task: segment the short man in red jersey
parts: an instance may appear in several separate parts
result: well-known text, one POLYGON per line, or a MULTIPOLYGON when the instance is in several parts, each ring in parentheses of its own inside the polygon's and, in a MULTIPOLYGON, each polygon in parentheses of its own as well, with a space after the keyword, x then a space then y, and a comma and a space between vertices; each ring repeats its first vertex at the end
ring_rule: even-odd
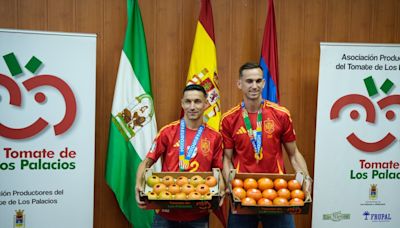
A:
MULTIPOLYGON (((139 166, 137 174, 136 189, 136 200, 140 207, 144 207, 144 202, 140 201, 139 197, 139 191, 142 191, 141 186, 145 169, 150 167, 162 156, 162 172, 176 172, 180 171, 185 172, 193 171, 197 172, 210 171, 214 168, 218 168, 222 169, 223 164, 222 161, 223 156, 222 149, 222 137, 220 133, 208 127, 203 121, 203 113, 207 105, 205 89, 199 85, 189 85, 185 87, 181 104, 184 111, 184 117, 180 120, 171 123, 162 128, 156 137, 152 147, 143 162, 139 166)), ((163 209, 154 217, 153 227, 208 227, 209 215, 209 210, 191 209, 163 209)), ((224 188, 223 180, 220 182, 224 188)))
MULTIPOLYGON (((224 114, 222 118, 221 129, 224 145, 224 167, 223 172, 227 181, 230 169, 236 169, 240 172, 249 173, 285 173, 282 151, 282 144, 296 173, 302 171, 306 176, 306 189, 310 194, 311 186, 311 179, 309 175, 306 163, 296 144, 296 138, 289 111, 285 108, 275 103, 262 99, 261 94, 265 84, 262 69, 258 64, 252 63, 247 63, 240 67, 239 73, 240 75, 237 85, 243 94, 243 101, 238 105, 234 107, 224 114)), ((228 227, 257 227, 260 220, 264 227, 294 227, 293 217, 287 214, 277 215, 236 215, 230 214, 228 220, 228 227)))

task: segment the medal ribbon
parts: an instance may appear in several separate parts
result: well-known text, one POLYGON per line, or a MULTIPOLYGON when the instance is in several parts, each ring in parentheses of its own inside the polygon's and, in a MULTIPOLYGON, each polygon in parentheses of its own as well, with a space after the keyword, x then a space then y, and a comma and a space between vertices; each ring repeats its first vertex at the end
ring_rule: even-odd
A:
POLYGON ((262 107, 264 102, 262 101, 260 105, 260 107, 257 114, 257 125, 256 130, 253 130, 251 124, 248 114, 247 109, 246 111, 244 102, 241 103, 242 113, 242 114, 248 135, 253 146, 256 160, 260 160, 263 158, 262 149, 262 107))
POLYGON ((198 128, 195 136, 185 156, 185 144, 186 128, 186 124, 184 119, 182 118, 180 122, 180 137, 179 158, 179 165, 180 171, 186 171, 189 166, 189 162, 191 158, 200 139, 205 127, 202 125, 198 128))

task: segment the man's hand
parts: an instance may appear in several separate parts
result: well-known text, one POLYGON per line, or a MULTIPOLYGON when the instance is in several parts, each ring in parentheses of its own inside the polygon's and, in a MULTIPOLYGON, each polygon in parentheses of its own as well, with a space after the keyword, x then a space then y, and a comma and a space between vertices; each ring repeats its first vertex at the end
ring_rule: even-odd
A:
POLYGON ((305 194, 305 200, 307 200, 311 199, 312 187, 312 183, 313 181, 311 177, 307 175, 308 176, 305 176, 303 184, 304 186, 303 185, 303 190, 305 194))
POLYGON ((144 190, 140 187, 142 186, 136 186, 135 191, 136 189, 136 195, 135 193, 136 198, 136 202, 137 202, 139 208, 145 209, 146 208, 146 204, 145 202, 140 200, 140 192, 141 192, 144 190))

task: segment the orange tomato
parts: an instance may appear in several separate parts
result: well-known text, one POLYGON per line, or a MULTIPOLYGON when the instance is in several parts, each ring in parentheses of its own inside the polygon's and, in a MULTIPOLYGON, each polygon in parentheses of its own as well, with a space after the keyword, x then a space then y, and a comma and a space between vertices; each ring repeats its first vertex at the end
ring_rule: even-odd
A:
POLYGON ((187 197, 188 199, 193 200, 200 200, 201 198, 201 194, 195 191, 193 192, 191 192, 187 197))
POLYGON ((301 190, 298 189, 291 191, 291 198, 298 198, 304 200, 305 196, 304 192, 301 190))
POLYGON ((289 205, 294 206, 304 206, 304 201, 302 199, 296 198, 294 198, 289 201, 289 205))
POLYGON ((181 187, 181 191, 185 193, 187 195, 191 194, 190 193, 195 191, 195 189, 193 185, 189 184, 186 184, 181 187))
POLYGON ((186 200, 187 199, 187 195, 185 193, 181 192, 180 192, 178 193, 174 196, 175 201, 176 200, 186 200))
POLYGON ((231 181, 232 188, 239 187, 243 188, 243 181, 240 179, 236 178, 231 181))
POLYGON ((252 198, 248 197, 246 197, 241 200, 241 204, 244 206, 254 206, 256 205, 256 201, 252 198))
POLYGON ((289 203, 287 199, 282 197, 276 197, 273 201, 273 205, 281 206, 285 206, 289 205, 289 203))
POLYGON ((208 185, 204 184, 200 184, 196 187, 196 191, 200 193, 202 195, 207 194, 209 192, 209 188, 208 185))
POLYGON ((162 183, 166 185, 167 186, 174 184, 174 182, 175 182, 173 177, 171 176, 164 176, 162 179, 162 183))
POLYGON ((291 193, 288 189, 284 188, 280 189, 279 189, 277 193, 279 197, 280 197, 284 198, 289 199, 291 195, 291 193))
POLYGON ((286 180, 281 178, 278 178, 274 180, 274 188, 277 190, 284 188, 287 188, 287 182, 286 180))
POLYGON ((263 197, 268 199, 271 200, 275 199, 278 196, 276 191, 273 189, 267 189, 263 191, 262 194, 263 197))
POLYGON ((234 196, 235 196, 241 200, 246 197, 246 191, 241 187, 234 187, 232 191, 234 196))
POLYGON ((159 183, 153 186, 153 192, 157 193, 155 194, 160 194, 162 192, 167 190, 167 186, 165 184, 159 183))
POLYGON ((252 198, 256 201, 258 201, 261 197, 262 199, 262 194, 260 190, 253 188, 252 189, 248 189, 246 193, 246 196, 252 198))
POLYGON ((217 179, 213 176, 208 176, 207 178, 206 176, 205 183, 206 185, 210 187, 215 187, 213 186, 217 185, 217 179))
POLYGON ((245 190, 252 189, 256 189, 258 188, 258 184, 256 180, 253 178, 246 178, 243 184, 244 184, 243 186, 245 190))
POLYGON ((272 201, 266 198, 262 198, 257 201, 257 205, 264 206, 271 206, 273 205, 272 201))
POLYGON ((176 180, 176 184, 182 187, 184 185, 189 183, 189 181, 187 177, 185 176, 179 176, 176 180))
POLYGON ((173 184, 169 186, 168 189, 169 192, 174 195, 180 192, 180 186, 176 185, 177 184, 173 184))
POLYGON ((296 189, 301 189, 301 185, 300 182, 296 181, 298 180, 293 179, 291 180, 289 180, 288 183, 288 188, 291 192, 292 191, 296 189))
POLYGON ((262 177, 264 178, 261 178, 257 181, 258 185, 258 189, 261 191, 265 191, 263 190, 268 189, 273 188, 274 184, 273 186, 273 181, 270 179, 266 177, 262 177))

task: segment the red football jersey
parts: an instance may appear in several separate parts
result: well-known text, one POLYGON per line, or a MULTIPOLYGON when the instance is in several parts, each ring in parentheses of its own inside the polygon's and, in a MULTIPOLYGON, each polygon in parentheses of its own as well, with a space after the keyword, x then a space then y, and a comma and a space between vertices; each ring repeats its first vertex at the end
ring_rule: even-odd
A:
MULTIPOLYGON (((222 148, 222 137, 220 133, 210 128, 206 125, 199 141, 189 162, 189 168, 185 171, 200 172, 211 171, 213 167, 222 169, 223 166, 222 161, 223 157, 222 148)), ((161 129, 154 141, 152 147, 147 155, 147 157, 155 161, 162 157, 162 172, 179 172, 179 155, 180 133, 180 121, 175 121, 161 129)), ((186 209, 171 209, 167 210, 161 210, 158 214, 167 219, 177 221, 191 221, 200 218, 209 214, 208 210, 186 209)), ((185 145, 185 156, 196 134, 197 130, 193 130, 186 128, 185 145)))
MULTIPOLYGON (((254 149, 247 132, 245 124, 243 119, 241 105, 236 106, 223 115, 221 126, 221 133, 223 137, 224 148, 229 149, 233 149, 233 166, 241 172, 250 173, 248 172, 259 173, 274 173, 285 172, 281 143, 291 142, 296 140, 292 122, 289 111, 285 108, 269 101, 265 101, 262 110, 262 139, 263 159, 257 162, 254 156, 254 149)), ((249 113, 250 121, 253 129, 256 129, 257 113, 249 113)))

